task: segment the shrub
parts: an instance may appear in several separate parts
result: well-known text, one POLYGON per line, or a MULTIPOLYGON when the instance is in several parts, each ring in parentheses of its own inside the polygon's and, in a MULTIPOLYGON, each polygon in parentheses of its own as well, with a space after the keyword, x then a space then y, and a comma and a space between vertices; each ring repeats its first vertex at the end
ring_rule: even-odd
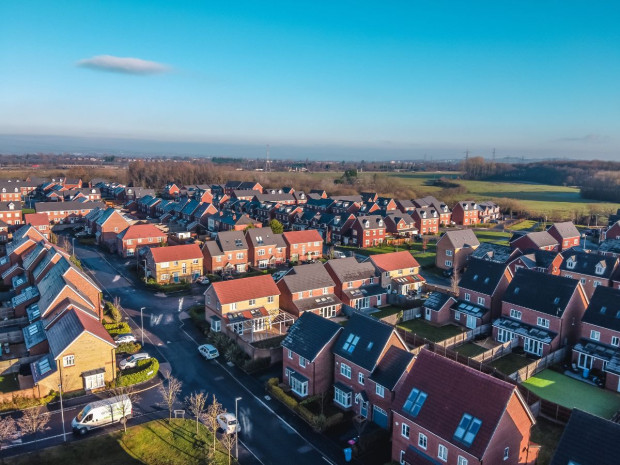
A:
POLYGON ((110 302, 105 302, 105 310, 112 320, 117 323, 121 321, 122 319, 122 315, 120 311, 115 305, 110 302))
POLYGON ((159 369, 159 363, 157 359, 151 358, 152 359, 139 361, 136 367, 128 369, 121 373, 117 378, 116 386, 128 386, 144 382, 149 380, 156 376, 159 369))
POLYGON ((142 347, 139 343, 136 343, 130 342, 128 343, 123 343, 119 344, 115 350, 117 355, 118 354, 134 354, 138 352, 139 352, 142 347))
POLYGON ((22 396, 17 395, 13 397, 11 401, 0 402, 0 411, 21 410, 42 405, 45 405, 53 401, 57 398, 58 392, 51 390, 47 396, 38 399, 36 398, 30 398, 22 396))
POLYGON ((121 321, 122 322, 108 323, 104 323, 105 328, 111 336, 116 336, 120 334, 125 334, 132 333, 128 323, 121 321))

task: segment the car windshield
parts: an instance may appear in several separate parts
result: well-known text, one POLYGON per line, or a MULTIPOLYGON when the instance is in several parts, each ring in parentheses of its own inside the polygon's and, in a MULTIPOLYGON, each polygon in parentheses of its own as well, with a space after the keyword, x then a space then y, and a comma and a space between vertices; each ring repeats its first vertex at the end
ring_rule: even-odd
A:
POLYGON ((212 350, 208 353, 210 353, 210 355, 217 355, 218 351, 217 353, 217 350, 212 350))
POLYGON ((227 423, 232 426, 232 425, 236 425, 237 421, 235 420, 231 420, 227 423))
POLYGON ((76 417, 79 422, 81 422, 83 418, 87 415, 90 410, 90 406, 86 406, 76 417))

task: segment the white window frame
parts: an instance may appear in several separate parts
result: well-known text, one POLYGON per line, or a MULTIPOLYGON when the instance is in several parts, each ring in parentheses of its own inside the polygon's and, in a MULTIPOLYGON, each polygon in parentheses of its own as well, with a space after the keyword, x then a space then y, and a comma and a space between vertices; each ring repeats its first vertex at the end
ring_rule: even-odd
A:
POLYGON ((451 260, 445 260, 445 266, 450 267, 452 267, 453 263, 451 260))
POLYGON ((351 407, 352 403, 352 393, 343 391, 335 387, 334 392, 334 402, 343 407, 347 408, 351 407))
POLYGON ((611 341, 611 345, 615 347, 616 347, 620 346, 620 337, 616 336, 612 336, 611 341))
POLYGON ((418 447, 422 448, 423 450, 427 450, 428 444, 428 440, 427 436, 422 433, 419 433, 418 438, 418 447))
POLYGON ((457 465, 468 465, 468 459, 462 456, 458 456, 457 465))
POLYGON ((504 461, 508 460, 509 456, 509 447, 506 447, 504 450, 503 459, 504 461))
POLYGON ((293 353, 291 349, 287 349, 288 353, 287 352, 288 359, 292 359, 293 357, 292 353, 293 355, 293 353))
POLYGON ((480 305, 484 306, 486 301, 485 297, 478 296, 477 298, 477 302, 479 306, 480 305))
POLYGON ((379 397, 384 398, 385 394, 385 389, 382 385, 376 384, 376 390, 375 388, 376 395, 381 396, 379 397))
POLYGON ((66 367, 75 366, 75 355, 71 354, 73 355, 68 355, 63 357, 63 367, 66 367))
POLYGON ((592 330, 591 329, 590 335, 590 339, 591 339, 595 341, 600 341, 600 331, 592 330))
POLYGON ((299 358, 299 366, 305 368, 307 365, 307 359, 300 355, 299 358))
POLYGON ((401 436, 402 436, 407 439, 411 438, 410 437, 410 426, 407 424, 403 422, 401 425, 401 436))
POLYGON ((453 256, 453 251, 451 249, 447 249, 445 252, 446 256, 451 257, 453 256))
POLYGON ((470 302, 471 298, 471 297, 470 293, 464 293, 464 300, 468 302, 470 302))
POLYGON ((521 320, 522 316, 522 312, 518 310, 510 308, 510 317, 517 320, 521 320))
POLYGON ((363 372, 358 372, 358 383, 363 386, 365 382, 365 378, 363 372))
POLYGON ((544 318, 540 317, 537 317, 537 326, 539 326, 545 328, 549 328, 549 323, 550 325, 549 319, 544 318))
POLYGON ((340 366, 340 374, 346 378, 351 379, 351 367, 348 365, 344 363, 341 363, 340 366))
POLYGON ((446 446, 442 444, 439 444, 438 447, 438 451, 437 455, 439 459, 445 462, 447 462, 448 456, 448 450, 446 446))

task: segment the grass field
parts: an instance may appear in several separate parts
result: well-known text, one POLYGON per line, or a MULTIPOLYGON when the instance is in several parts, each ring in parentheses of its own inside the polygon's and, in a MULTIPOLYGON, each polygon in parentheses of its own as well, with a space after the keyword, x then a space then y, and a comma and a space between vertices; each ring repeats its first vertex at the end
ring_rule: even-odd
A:
POLYGON ((524 220, 513 224, 513 225, 507 227, 506 229, 517 231, 528 230, 534 226, 538 222, 531 220, 524 220))
POLYGON ((190 420, 174 420, 170 426, 166 420, 157 420, 129 428, 127 434, 117 432, 73 442, 44 450, 11 458, 10 463, 14 465, 62 465, 78 463, 86 463, 90 465, 136 465, 140 464, 153 465, 197 465, 207 463, 215 465, 228 465, 228 455, 218 443, 219 449, 214 460, 207 462, 205 458, 205 442, 212 445, 212 436, 202 424, 196 438, 195 422, 190 420))
POLYGON ((499 244, 508 245, 508 240, 512 235, 511 233, 493 230, 475 230, 474 233, 480 242, 490 242, 499 244))
POLYGON ((510 353, 491 362, 491 366, 492 366, 502 373, 506 375, 510 375, 515 372, 533 362, 533 360, 528 358, 523 355, 512 353, 510 353))
POLYGON ((483 353, 489 349, 487 349, 477 344, 470 342, 464 344, 453 349, 460 354, 466 357, 474 357, 483 353))
POLYGON ((577 408, 609 420, 620 408, 620 394, 611 392, 566 376, 555 371, 547 369, 525 381, 523 385, 542 398, 569 408, 577 408))
POLYGON ((441 341, 455 336, 465 331, 465 328, 453 325, 435 326, 428 324, 425 320, 419 319, 410 320, 398 325, 400 327, 427 339, 434 342, 441 341))
POLYGON ((548 465, 550 462, 556 449, 564 429, 563 427, 547 420, 540 416, 537 419, 536 424, 531 431, 531 440, 535 443, 541 445, 541 449, 537 461, 537 465, 548 465))

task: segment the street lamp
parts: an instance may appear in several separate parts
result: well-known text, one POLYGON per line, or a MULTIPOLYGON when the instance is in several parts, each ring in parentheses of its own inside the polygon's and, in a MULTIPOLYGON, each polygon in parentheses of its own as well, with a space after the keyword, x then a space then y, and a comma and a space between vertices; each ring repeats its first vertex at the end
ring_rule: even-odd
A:
POLYGON ((144 264, 144 269, 145 283, 147 280, 147 260, 145 259, 143 260, 144 264))
POLYGON ((235 437, 236 459, 238 460, 238 432, 239 428, 238 407, 238 401, 243 399, 241 398, 243 397, 236 397, 235 400, 235 417, 237 422, 236 426, 235 437))
POLYGON ((141 335, 142 347, 144 344, 144 337, 143 320, 143 311, 145 308, 146 307, 142 307, 140 308, 141 318, 141 335))
POLYGON ((63 431, 63 442, 66 442, 66 433, 65 429, 64 412, 63 404, 62 391, 62 382, 58 384, 60 395, 61 416, 62 427, 63 431))
POLYGON ((75 255, 75 237, 73 237, 72 240, 72 253, 74 257, 75 255))

